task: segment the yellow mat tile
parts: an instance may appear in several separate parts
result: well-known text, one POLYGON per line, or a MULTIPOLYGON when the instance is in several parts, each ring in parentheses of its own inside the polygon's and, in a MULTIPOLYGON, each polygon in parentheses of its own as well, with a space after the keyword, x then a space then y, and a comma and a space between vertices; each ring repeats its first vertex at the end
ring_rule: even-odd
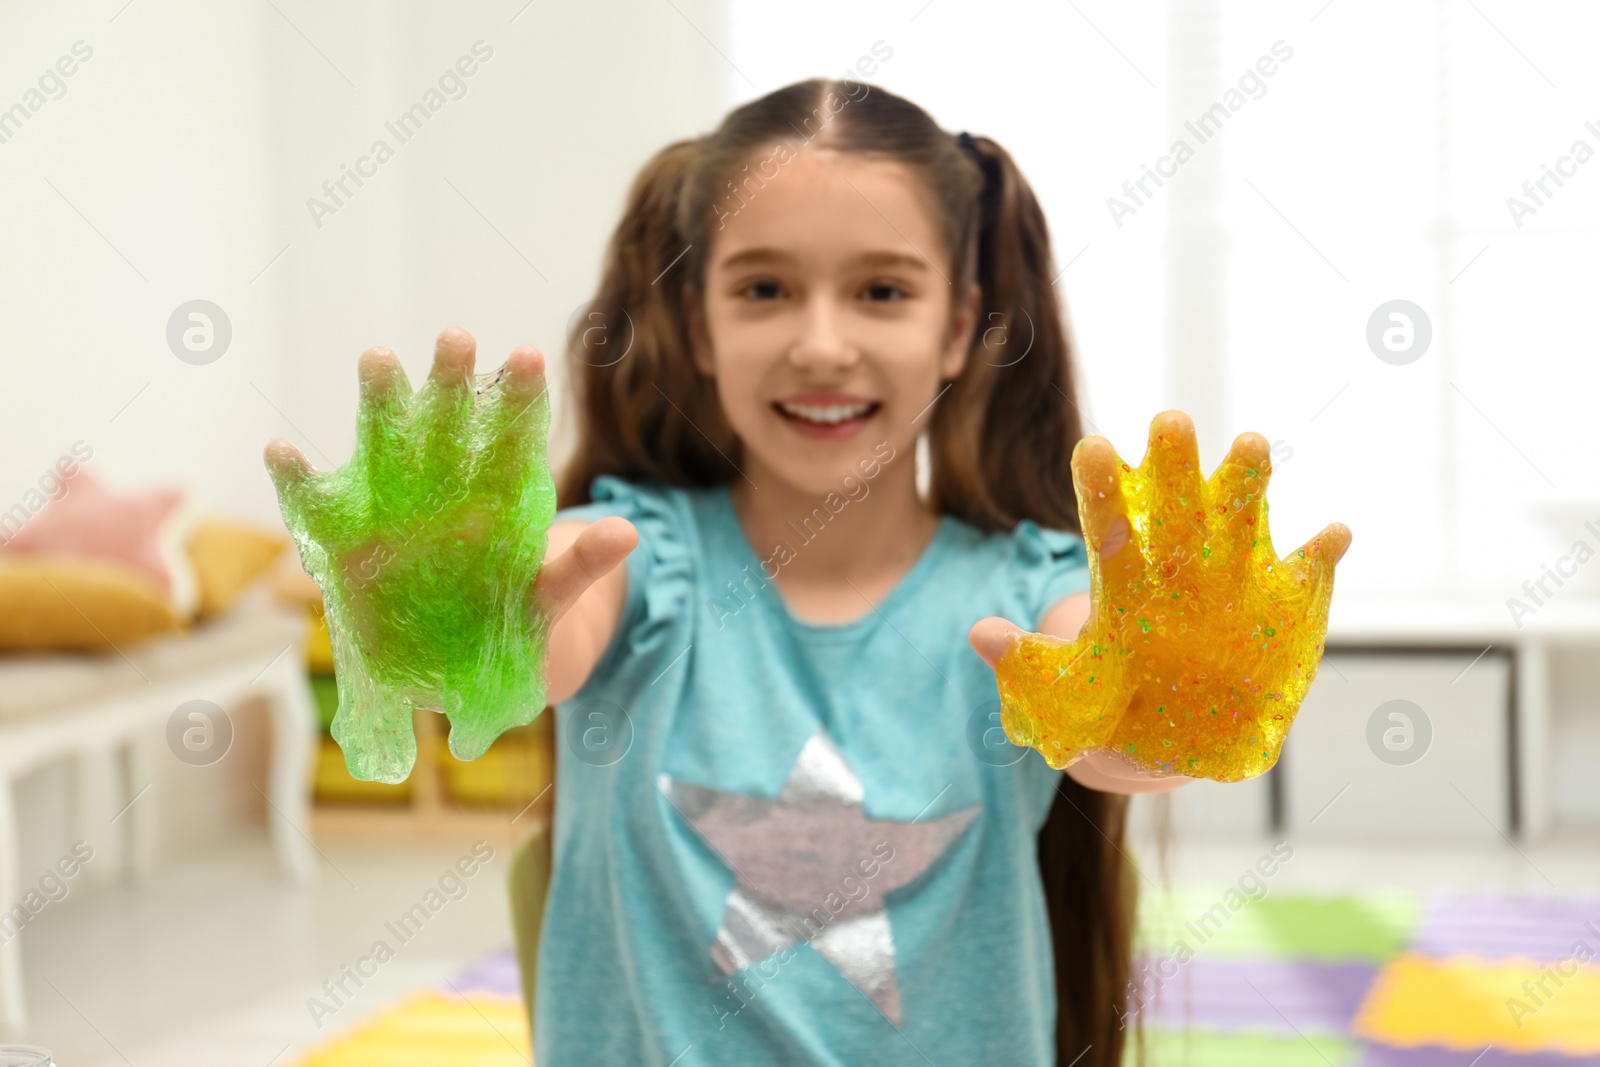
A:
POLYGON ((447 1063, 452 1067, 527 1067, 531 1062, 530 1038, 522 1005, 511 999, 471 995, 467 997, 430 991, 412 995, 297 1061, 295 1067, 435 1067, 447 1063))
POLYGON ((1537 964, 1530 961, 1488 961, 1466 956, 1439 959, 1407 954, 1381 970, 1352 1026, 1353 1035, 1404 1047, 1427 1043, 1473 1052, 1487 1045, 1515 1052, 1557 1051, 1575 1055, 1600 1054, 1600 967, 1570 959, 1557 964, 1537 964))

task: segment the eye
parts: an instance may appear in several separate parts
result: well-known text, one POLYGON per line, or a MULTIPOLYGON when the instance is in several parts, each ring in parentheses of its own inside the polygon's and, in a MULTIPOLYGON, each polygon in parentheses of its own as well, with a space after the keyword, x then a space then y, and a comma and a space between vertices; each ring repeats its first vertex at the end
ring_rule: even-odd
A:
POLYGON ((771 279, 758 279, 744 286, 740 294, 754 301, 768 301, 776 299, 782 295, 782 287, 780 283, 771 279))
POLYGON ((904 299, 907 295, 905 290, 896 284, 888 282, 880 282, 869 285, 863 294, 867 300, 874 302, 891 302, 904 299))

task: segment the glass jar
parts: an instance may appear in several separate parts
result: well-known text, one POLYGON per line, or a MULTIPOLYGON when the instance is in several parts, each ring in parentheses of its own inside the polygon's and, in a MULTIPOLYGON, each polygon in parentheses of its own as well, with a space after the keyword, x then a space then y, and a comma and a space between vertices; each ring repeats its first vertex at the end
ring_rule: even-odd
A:
POLYGON ((37 1046, 9 1045, 0 1045, 0 1067, 55 1067, 52 1055, 48 1049, 37 1046))

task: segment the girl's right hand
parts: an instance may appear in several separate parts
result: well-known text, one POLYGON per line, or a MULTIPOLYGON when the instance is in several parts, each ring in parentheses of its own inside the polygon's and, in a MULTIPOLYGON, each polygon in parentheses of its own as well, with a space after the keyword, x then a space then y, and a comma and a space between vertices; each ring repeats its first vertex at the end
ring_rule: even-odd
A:
MULTIPOLYGON (((488 440, 464 422, 474 386, 475 338, 454 326, 440 333, 428 384, 414 399, 396 355, 385 349, 368 350, 359 362, 366 463, 381 467, 394 483, 391 494, 353 511, 363 519, 311 531, 320 583, 336 575, 345 619, 356 639, 376 647, 397 648, 408 638, 426 641, 411 614, 392 605, 391 587, 421 578, 407 573, 425 563, 435 589, 430 605, 467 597, 496 569, 496 561, 481 557, 501 535, 490 536, 503 509, 488 506, 522 486, 521 464, 544 461, 543 446, 529 450, 529 437, 542 434, 547 418, 531 409, 545 405, 544 356, 532 345, 518 346, 508 358, 496 383, 507 402, 499 418, 507 424, 488 440), (439 423, 426 448, 456 456, 458 470, 445 463, 445 480, 418 503, 425 489, 440 478, 438 469, 424 476, 420 456, 404 451, 392 456, 394 407, 401 397, 439 423), (472 458, 483 447, 493 452, 472 458)), ((549 527, 542 564, 524 599, 535 627, 546 635, 551 704, 576 690, 593 666, 587 650, 598 641, 602 652, 621 614, 627 573, 617 566, 638 541, 636 530, 623 518, 607 518, 594 523, 560 522, 549 527)), ((281 494, 310 525, 324 526, 328 517, 353 510, 335 491, 331 472, 315 472, 295 446, 280 439, 267 446, 267 463, 281 494)), ((428 658, 426 646, 399 656, 408 663, 428 658)))

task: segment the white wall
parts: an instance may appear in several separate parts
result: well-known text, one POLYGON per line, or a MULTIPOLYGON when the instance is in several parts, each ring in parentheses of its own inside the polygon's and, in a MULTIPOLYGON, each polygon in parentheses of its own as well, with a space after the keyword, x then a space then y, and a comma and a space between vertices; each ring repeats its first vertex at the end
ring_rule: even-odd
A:
MULTIPOLYGON (((202 509, 277 522, 277 504, 260 459, 263 443, 280 434, 297 442, 320 467, 344 463, 354 442, 355 358, 371 344, 394 347, 416 383, 427 373, 433 336, 447 324, 464 324, 480 337, 480 367, 495 367, 515 344, 531 341, 559 357, 567 317, 589 294, 627 186, 646 157, 671 140, 709 129, 730 103, 720 59, 672 7, 605 0, 596 3, 318 4, 297 0, 222 5, 189 0, 109 0, 85 6, 8 5, 0 11, 0 108, 11 107, 78 40, 93 54, 0 148, 0 511, 20 498, 60 453, 80 438, 95 450, 88 465, 117 486, 188 485, 202 509), (210 365, 182 363, 166 344, 166 321, 179 304, 200 297, 222 306, 233 326, 231 347, 210 365), (384 129, 480 39, 493 54, 405 145, 384 129), (305 203, 384 136, 395 156, 319 227, 305 203)), ((257 806, 192 774, 160 779, 171 850, 203 846, 257 806)), ((20 792, 26 870, 41 869, 71 840, 71 776, 55 766, 30 777, 20 792)), ((721 0, 674 0, 683 13, 714 36, 726 19, 721 0)), ((243 774, 259 764, 265 731, 248 731, 227 763, 243 774)))
MULTIPOLYGON (((721 62, 671 5, 522 3, 320 5, 294 0, 238 5, 109 1, 88 6, 10 5, 0 18, 0 108, 12 105, 79 39, 93 54, 0 150, 0 313, 8 342, 0 358, 0 501, 15 501, 62 450, 80 438, 95 448, 91 465, 117 484, 189 484, 203 507, 273 520, 277 506, 260 462, 261 445, 275 434, 291 437, 321 466, 344 462, 353 443, 356 356, 374 343, 394 347, 416 382, 426 373, 436 331, 457 322, 480 336, 482 365, 496 366, 514 344, 531 341, 558 355, 567 317, 589 294, 627 184, 646 157, 671 139, 702 132, 727 106, 721 62), (165 323, 177 305, 201 297, 222 306, 234 328, 229 350, 211 365, 189 366, 167 349, 165 323), (384 129, 480 39, 493 54, 405 145, 384 129), (305 203, 383 136, 395 155, 319 228, 305 203)), ((722 20, 720 0, 683 0, 677 7, 713 34, 722 20)))
MULTIPOLYGON (((193 487, 200 507, 275 521, 276 505, 258 456, 266 438, 288 435, 322 466, 343 462, 353 442, 354 358, 369 344, 391 345, 418 381, 439 327, 459 322, 479 334, 486 368, 527 339, 557 354, 568 315, 587 297, 626 186, 645 158, 671 139, 708 130, 732 104, 807 75, 841 73, 880 38, 895 50, 873 79, 924 104, 946 127, 993 135, 1012 150, 1039 192, 1054 231, 1062 288, 1081 348, 1085 412, 1129 457, 1141 454, 1150 415, 1170 405, 1196 412, 1208 465, 1234 431, 1255 427, 1297 449, 1273 487, 1274 527, 1283 548, 1339 517, 1359 531, 1341 585, 1436 582, 1448 554, 1515 579, 1538 573, 1519 531, 1466 507, 1450 553, 1430 551, 1447 526, 1431 508, 1470 481, 1523 498, 1543 484, 1507 442, 1445 386, 1443 369, 1420 363, 1438 397, 1378 386, 1390 370, 1364 353, 1357 328, 1369 305, 1432 278, 1437 265, 1423 256, 1434 133, 1432 54, 1406 62, 1405 39, 1373 38, 1364 12, 1228 5, 1222 64, 1230 77, 1281 33, 1299 49, 1294 63, 1227 133, 1230 217, 1238 228, 1231 269, 1229 411, 1214 412, 1167 373, 1189 355, 1167 324, 1168 195, 1115 228, 1105 202, 1170 143, 1167 7, 1159 3, 849 5, 823 0, 802 7, 714 0, 423 4, 101 0, 0 8, 0 109, 12 107, 79 40, 94 53, 0 148, 0 511, 77 439, 95 448, 91 466, 123 486, 175 482, 193 487), (481 38, 495 54, 338 212, 315 225, 305 202, 336 176, 481 38), (233 344, 215 364, 191 367, 168 351, 164 327, 175 306, 198 297, 218 302, 233 321, 233 344), (1240 179, 1250 175, 1340 263, 1369 271, 1354 296, 1240 179), (1407 80, 1349 80, 1361 42, 1407 80), (1406 478, 1375 478, 1358 451, 1390 442, 1406 478), (1353 228, 1352 189, 1392 212, 1353 228), (1316 416, 1354 367, 1365 383, 1316 416), (1460 439, 1417 435, 1448 415, 1460 439), (1385 119, 1383 141, 1369 144, 1370 118, 1385 119), (1440 458, 1459 445, 1466 457, 1452 469, 1440 458)), ((1570 324, 1588 307, 1570 249, 1592 239, 1597 184, 1586 170, 1527 234, 1507 234, 1499 200, 1594 117, 1559 97, 1467 9, 1453 11, 1450 35, 1461 53, 1448 90, 1457 142, 1500 168, 1455 209, 1494 246, 1457 284, 1476 361, 1460 386, 1567 491, 1594 493, 1593 450, 1582 448, 1593 338, 1570 324), (1543 331, 1534 347, 1517 340, 1527 322, 1543 331)), ((1525 19, 1505 28, 1581 98, 1583 36, 1525 19)), ((1574 674, 1557 728, 1574 740, 1593 735, 1592 689, 1574 674)), ((1558 767, 1557 804, 1572 816, 1600 817, 1581 765, 1558 767)), ((1452 247, 1451 274, 1480 246, 1470 233, 1452 247)), ((1425 31, 1439 9, 1408 15, 1425 31)))

